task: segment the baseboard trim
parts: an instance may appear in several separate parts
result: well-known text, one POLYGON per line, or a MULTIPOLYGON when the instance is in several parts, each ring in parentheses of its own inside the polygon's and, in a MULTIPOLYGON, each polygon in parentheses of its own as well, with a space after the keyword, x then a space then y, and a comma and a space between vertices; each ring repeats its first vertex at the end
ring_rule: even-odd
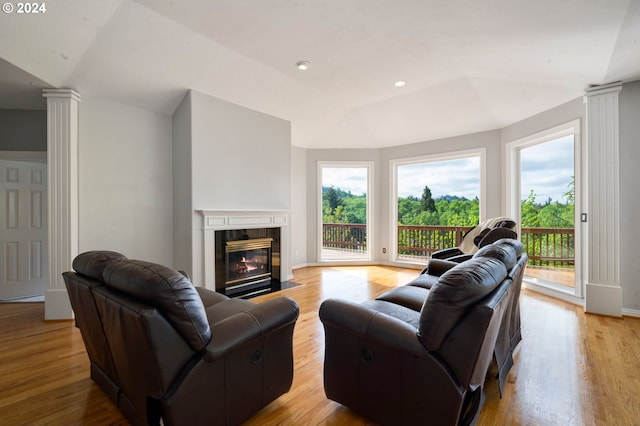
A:
POLYGON ((618 286, 612 286, 590 283, 586 283, 585 312, 590 313, 605 315, 616 317, 622 317, 622 289, 618 286))
POLYGON ((631 309, 623 308, 622 311, 623 316, 628 316, 633 317, 640 318, 640 310, 635 309, 631 309))

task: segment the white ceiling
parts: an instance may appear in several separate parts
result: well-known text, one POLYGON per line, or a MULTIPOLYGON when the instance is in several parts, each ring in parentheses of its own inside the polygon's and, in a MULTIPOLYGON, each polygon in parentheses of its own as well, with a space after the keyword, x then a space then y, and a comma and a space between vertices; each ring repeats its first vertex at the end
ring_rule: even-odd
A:
MULTIPOLYGON (((640 79, 640 0, 186 0, 58 0, 48 3, 45 15, 0 14, 0 58, 31 74, 40 84, 73 88, 84 95, 97 96, 171 115, 188 88, 291 121, 293 145, 312 148, 373 148, 398 145, 500 128, 581 96, 588 86, 640 79), (296 60, 310 60, 311 68, 304 73, 294 68, 296 60), (400 89, 392 85, 398 79, 408 83, 400 89)), ((0 66, 0 96, 5 96, 1 85, 9 85, 0 66)))

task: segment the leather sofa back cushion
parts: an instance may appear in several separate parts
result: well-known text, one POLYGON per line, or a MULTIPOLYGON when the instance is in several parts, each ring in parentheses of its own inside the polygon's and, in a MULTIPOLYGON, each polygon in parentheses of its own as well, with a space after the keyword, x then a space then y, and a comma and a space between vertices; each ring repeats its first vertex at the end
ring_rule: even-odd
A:
POLYGON ((494 258, 475 257, 454 267, 442 275, 438 281, 432 288, 421 310, 418 337, 425 348, 430 351, 437 351, 451 330, 465 314, 468 308, 482 299, 497 287, 507 275, 507 269, 502 262, 494 258))
POLYGON ((502 239, 497 241, 497 243, 510 246, 513 247, 516 252, 516 258, 520 258, 524 251, 524 247, 521 241, 514 239, 510 238, 506 238, 508 239, 502 239))
POLYGON ((121 260, 110 264, 104 269, 103 277, 105 284, 120 291, 130 295, 158 309, 184 338, 195 351, 201 351, 211 339, 211 332, 203 303, 193 284, 182 274, 170 268, 149 262, 136 260, 121 260))
POLYGON ((478 250, 474 255, 474 257, 485 257, 494 258, 499 260, 504 263, 507 269, 511 269, 517 262, 517 258, 516 251, 514 247, 506 244, 499 243, 497 244, 493 244, 487 245, 478 250))
POLYGON ((102 281, 103 277, 103 272, 106 266, 115 260, 122 260, 127 258, 119 253, 111 251, 89 251, 78 255, 73 261, 72 266, 75 271, 80 274, 97 280, 102 281))

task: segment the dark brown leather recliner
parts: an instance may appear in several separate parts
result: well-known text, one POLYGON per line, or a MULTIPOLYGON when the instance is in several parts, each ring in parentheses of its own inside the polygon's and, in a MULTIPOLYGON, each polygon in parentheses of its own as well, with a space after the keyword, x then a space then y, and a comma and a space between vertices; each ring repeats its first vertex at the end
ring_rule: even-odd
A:
POLYGON ((430 289, 409 285, 396 288, 371 301, 360 304, 334 299, 323 302, 320 308, 320 317, 325 329, 324 386, 328 397, 381 424, 407 425, 418 424, 450 425, 469 424, 476 419, 481 405, 483 384, 494 353, 503 320, 508 317, 509 307, 514 295, 511 278, 508 273, 518 262, 526 262, 526 255, 517 256, 514 248, 501 245, 499 251, 506 255, 487 253, 456 265, 443 274, 430 289))
POLYGON ((114 252, 87 252, 78 256, 73 263, 74 272, 67 272, 63 275, 91 363, 91 376, 134 425, 159 424, 161 418, 164 425, 184 425, 239 424, 290 389, 293 373, 292 334, 299 311, 296 302, 284 296, 258 304, 245 300, 231 299, 221 294, 193 286, 185 275, 166 267, 148 262, 127 259, 114 252))
MULTIPOLYGON (((511 238, 505 238, 482 247, 471 257, 496 257, 503 261, 508 267, 508 275, 513 281, 509 296, 508 308, 502 321, 494 355, 498 370, 499 390, 502 395, 508 374, 513 364, 513 354, 517 346, 522 339, 519 300, 524 273, 528 258, 523 252, 523 246, 521 242, 511 238)), ((422 306, 421 302, 426 298, 427 293, 423 290, 415 289, 414 287, 429 289, 439 280, 440 276, 459 263, 454 261, 438 259, 431 259, 425 268, 415 279, 408 283, 407 287, 413 290, 404 290, 411 293, 414 310, 420 310, 422 306)), ((391 293, 399 291, 392 290, 391 293)))

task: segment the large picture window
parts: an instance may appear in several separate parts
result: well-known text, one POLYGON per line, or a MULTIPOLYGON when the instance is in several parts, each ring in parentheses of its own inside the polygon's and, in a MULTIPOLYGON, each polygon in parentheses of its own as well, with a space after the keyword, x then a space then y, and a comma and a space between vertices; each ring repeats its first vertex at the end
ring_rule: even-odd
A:
POLYGON ((372 163, 326 163, 320 162, 318 168, 318 175, 320 200, 319 261, 338 261, 371 260, 370 242, 372 241, 370 227, 371 197, 370 178, 373 167, 372 163))
POLYGON ((401 262, 424 263, 434 251, 457 246, 465 232, 479 223, 481 212, 481 202, 484 185, 482 175, 482 165, 484 161, 484 150, 412 159, 392 161, 391 168, 393 173, 394 191, 393 197, 397 202, 392 213, 394 221, 392 232, 395 243, 393 250, 393 260, 401 262))

